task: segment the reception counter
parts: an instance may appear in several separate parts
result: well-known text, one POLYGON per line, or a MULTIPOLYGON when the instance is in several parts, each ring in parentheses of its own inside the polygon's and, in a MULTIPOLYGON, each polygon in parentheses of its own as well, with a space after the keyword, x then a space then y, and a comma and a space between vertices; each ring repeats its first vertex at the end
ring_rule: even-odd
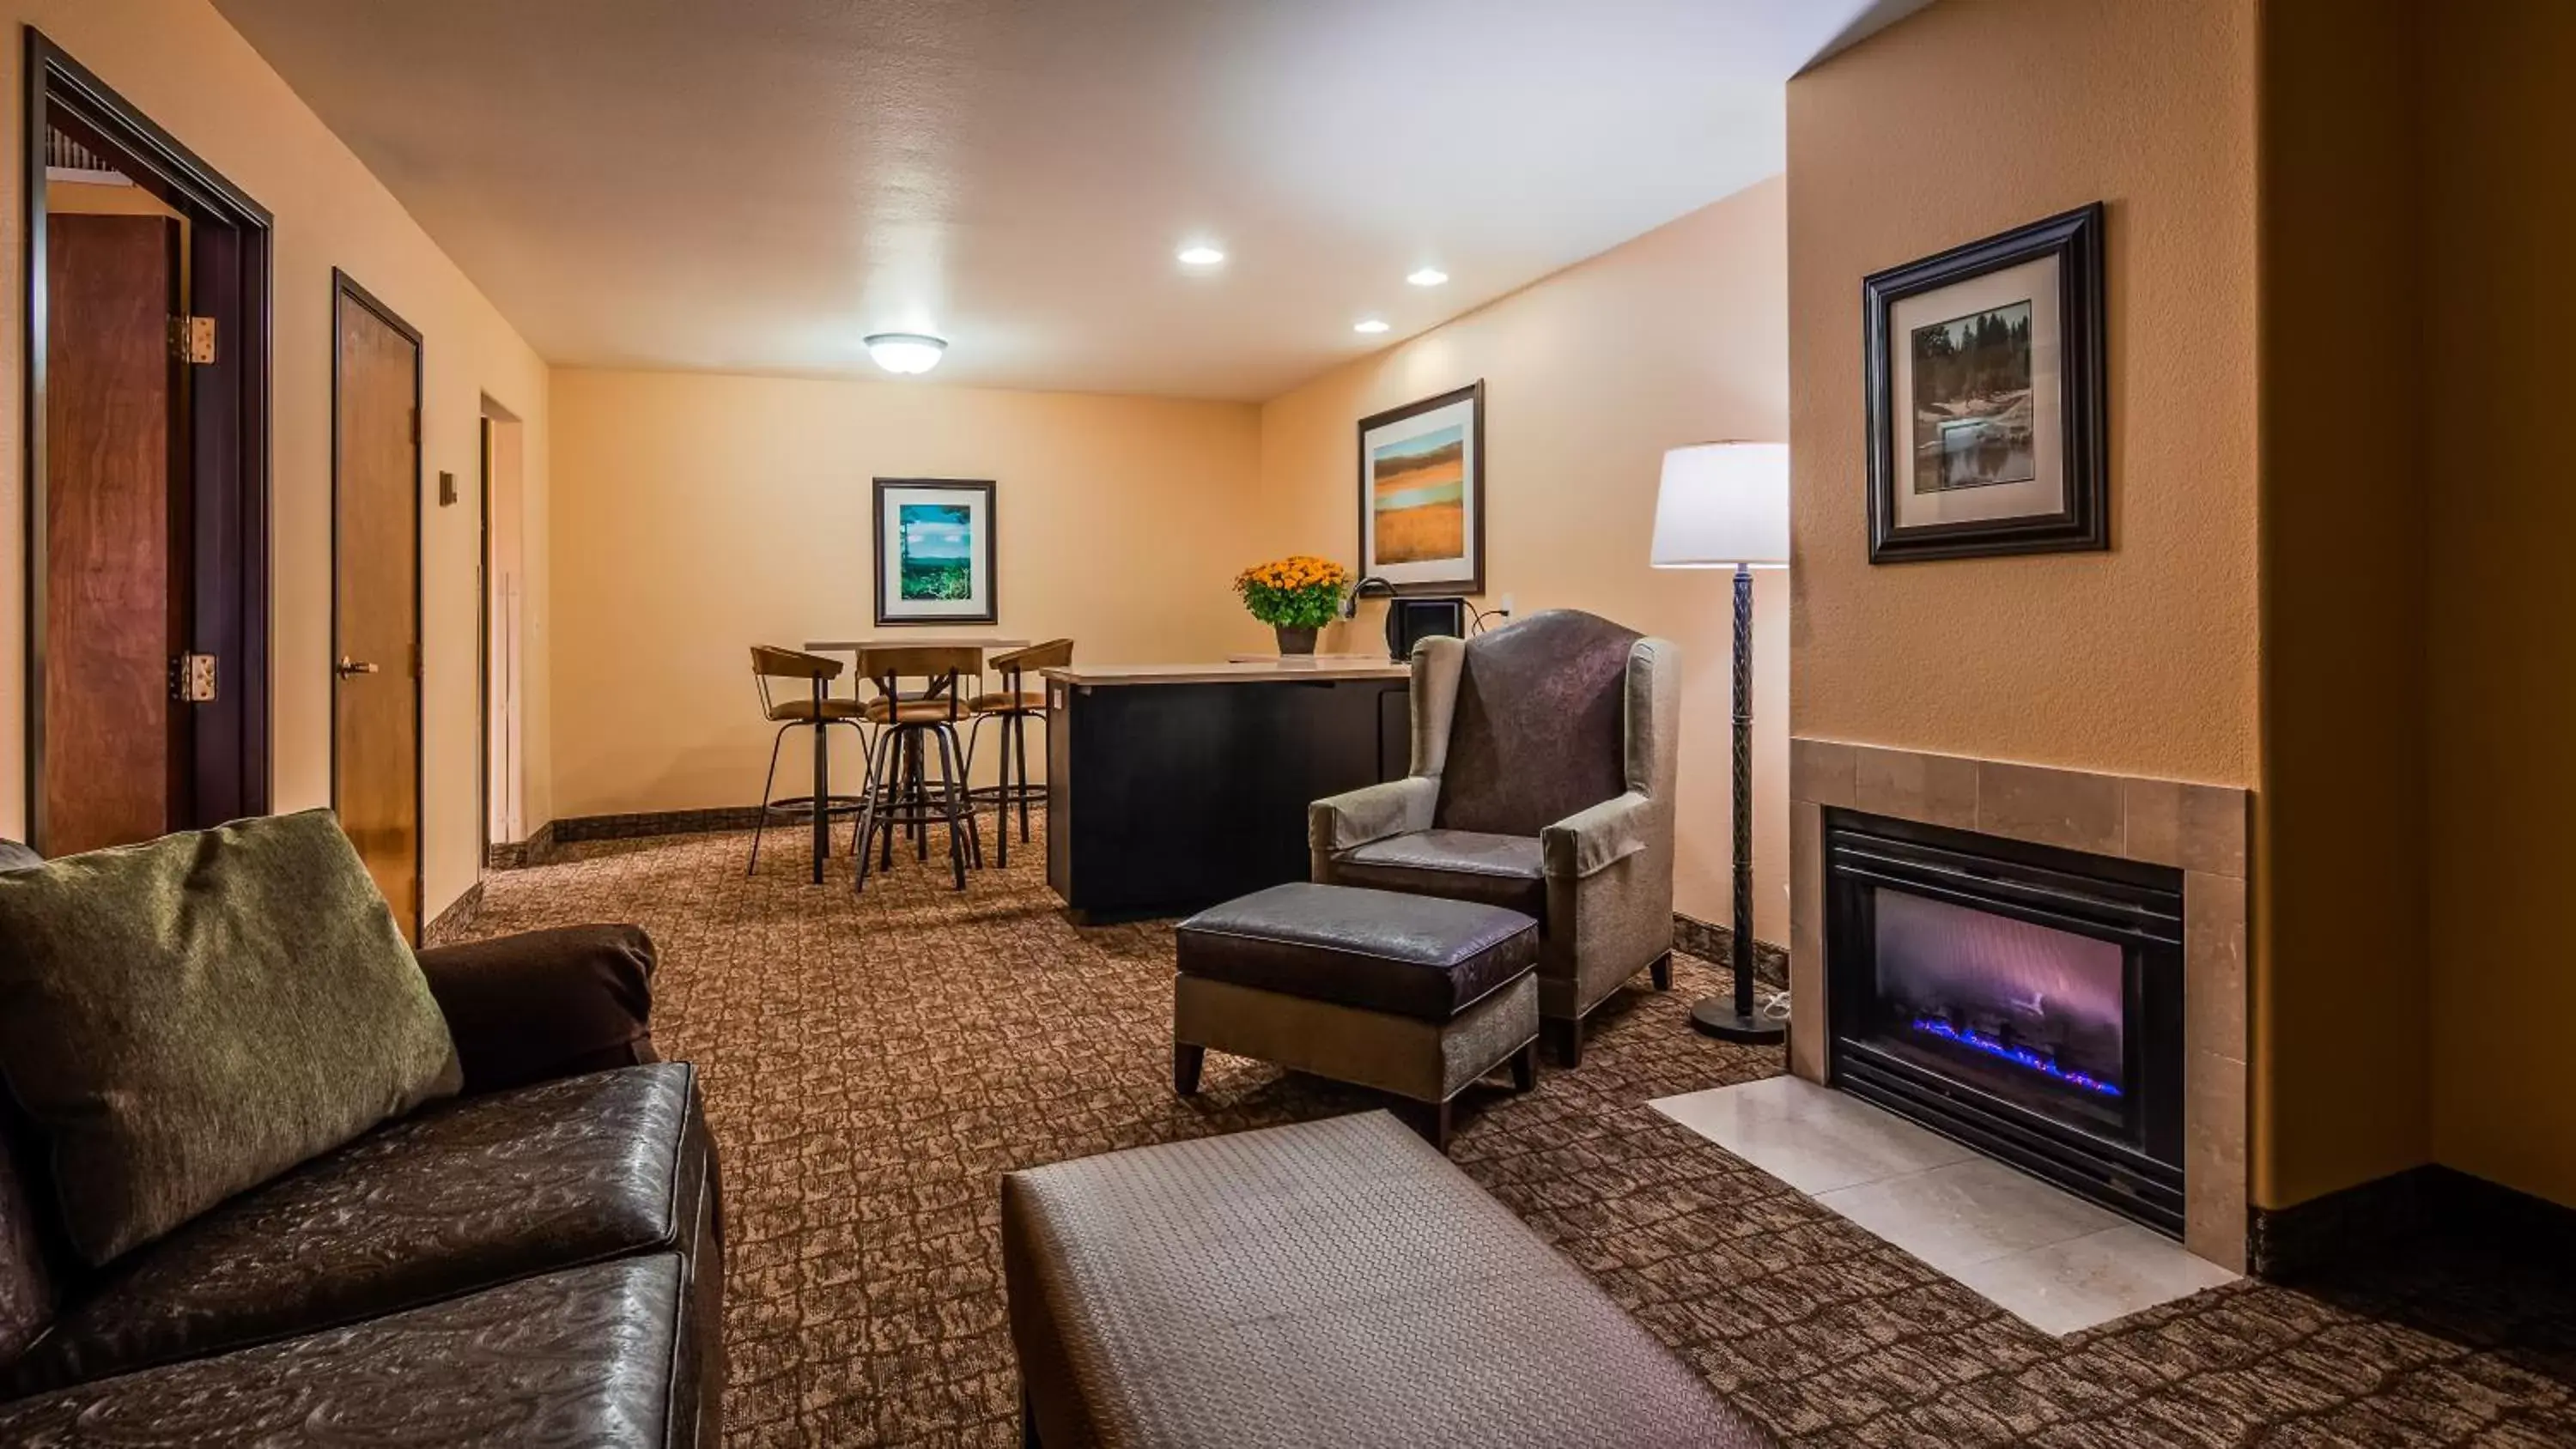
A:
POLYGON ((1379 657, 1331 656, 1311 660, 1239 659, 1223 663, 1074 666, 1048 670, 1048 879, 1078 922, 1185 913, 1262 887, 1307 878, 1306 807, 1314 799, 1400 776, 1409 768, 1409 669, 1379 657))

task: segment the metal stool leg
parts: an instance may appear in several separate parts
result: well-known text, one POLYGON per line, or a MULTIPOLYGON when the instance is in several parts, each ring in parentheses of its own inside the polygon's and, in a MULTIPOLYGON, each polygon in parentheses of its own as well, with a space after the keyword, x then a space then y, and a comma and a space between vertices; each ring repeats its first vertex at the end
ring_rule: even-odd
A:
POLYGON ((975 869, 985 868, 985 856, 979 824, 975 815, 971 775, 964 767, 965 751, 958 743, 953 724, 942 727, 948 731, 948 737, 960 763, 956 784, 957 796, 963 810, 966 826, 964 838, 968 865, 975 869))
POLYGON ((941 808, 949 831, 949 851, 956 890, 965 889, 968 852, 968 835, 973 829, 971 812, 962 807, 964 783, 960 778, 962 749, 952 728, 944 724, 934 728, 942 773, 941 808))
POLYGON ((775 769, 785 733, 793 727, 792 723, 780 726, 773 739, 773 748, 761 793, 761 807, 755 822, 755 831, 746 876, 756 875, 758 852, 774 784, 775 769))
POLYGON ((890 726, 885 737, 886 752, 882 794, 884 798, 886 818, 882 838, 878 843, 880 852, 879 869, 891 870, 896 837, 901 828, 900 815, 906 787, 906 771, 909 758, 908 728, 900 726, 890 726))
MULTIPOLYGON (((893 827, 891 820, 880 820, 880 804, 889 803, 891 798, 883 788, 871 788, 864 793, 854 854, 857 860, 853 891, 863 890, 875 833, 881 827, 885 830, 889 856, 886 864, 890 867, 890 850, 893 827)), ((897 731, 887 728, 881 730, 872 744, 868 774, 871 781, 880 781, 892 767, 897 731)))
POLYGON ((854 856, 860 853, 864 837, 857 828, 857 820, 864 815, 866 803, 872 799, 877 783, 876 745, 883 727, 856 720, 847 721, 859 735, 862 743, 863 780, 860 793, 861 808, 853 812, 854 830, 852 849, 854 856))
POLYGON ((925 739, 919 730, 912 733, 910 747, 912 758, 910 795, 911 799, 910 832, 916 851, 916 859, 925 862, 928 858, 929 769, 933 761, 932 741, 925 739))
POLYGON ((1010 838, 1009 819, 1012 785, 1012 755, 1010 729, 1010 716, 1001 716, 1002 722, 997 737, 999 743, 998 782, 994 797, 996 808, 996 859, 1001 868, 1007 869, 1010 838))
POLYGON ((1030 798, 1032 791, 1026 746, 1026 725, 1030 715, 1025 710, 1012 715, 1011 725, 1018 752, 1018 781, 1019 785, 1018 806, 1020 837, 1024 843, 1030 842, 1030 798))

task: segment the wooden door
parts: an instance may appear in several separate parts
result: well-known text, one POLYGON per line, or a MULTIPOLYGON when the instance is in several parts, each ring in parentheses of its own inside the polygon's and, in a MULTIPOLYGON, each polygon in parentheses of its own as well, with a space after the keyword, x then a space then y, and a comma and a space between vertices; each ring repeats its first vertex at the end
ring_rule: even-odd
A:
POLYGON ((170 670, 184 632, 185 551, 175 548, 174 404, 180 393, 169 322, 180 306, 178 223, 155 216, 57 215, 47 218, 44 545, 40 845, 51 856, 151 839, 170 830, 187 797, 185 719, 173 703, 170 670))
POLYGON ((334 516, 334 802, 340 821, 408 937, 417 942, 422 904, 419 610, 420 455, 418 425, 421 349, 418 334, 343 278, 336 297, 334 516))

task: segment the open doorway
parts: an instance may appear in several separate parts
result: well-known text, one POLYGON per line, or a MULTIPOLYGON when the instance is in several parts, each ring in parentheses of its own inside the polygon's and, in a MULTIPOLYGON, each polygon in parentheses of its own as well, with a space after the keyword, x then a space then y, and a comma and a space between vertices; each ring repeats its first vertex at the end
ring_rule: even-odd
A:
POLYGON ((27 327, 27 828, 31 843, 51 856, 124 843, 268 809, 267 526, 269 215, 32 29, 26 43, 29 132, 25 292, 27 327))
POLYGON ((525 797, 523 641, 524 581, 524 428, 520 419, 487 397, 483 400, 481 513, 483 536, 483 680, 482 771, 487 863, 495 845, 516 845, 526 838, 525 797))

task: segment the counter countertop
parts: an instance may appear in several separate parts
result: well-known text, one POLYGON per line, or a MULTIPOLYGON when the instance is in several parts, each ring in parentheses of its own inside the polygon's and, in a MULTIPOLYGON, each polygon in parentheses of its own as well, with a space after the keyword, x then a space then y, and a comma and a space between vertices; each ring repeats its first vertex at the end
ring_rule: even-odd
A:
POLYGON ((1077 686, 1107 686, 1152 684, 1274 682, 1288 680, 1389 680, 1410 678, 1410 666, 1370 656, 1327 656, 1304 663, 1270 659, 1199 663, 1103 665, 1076 665, 1043 671, 1046 679, 1077 686))

